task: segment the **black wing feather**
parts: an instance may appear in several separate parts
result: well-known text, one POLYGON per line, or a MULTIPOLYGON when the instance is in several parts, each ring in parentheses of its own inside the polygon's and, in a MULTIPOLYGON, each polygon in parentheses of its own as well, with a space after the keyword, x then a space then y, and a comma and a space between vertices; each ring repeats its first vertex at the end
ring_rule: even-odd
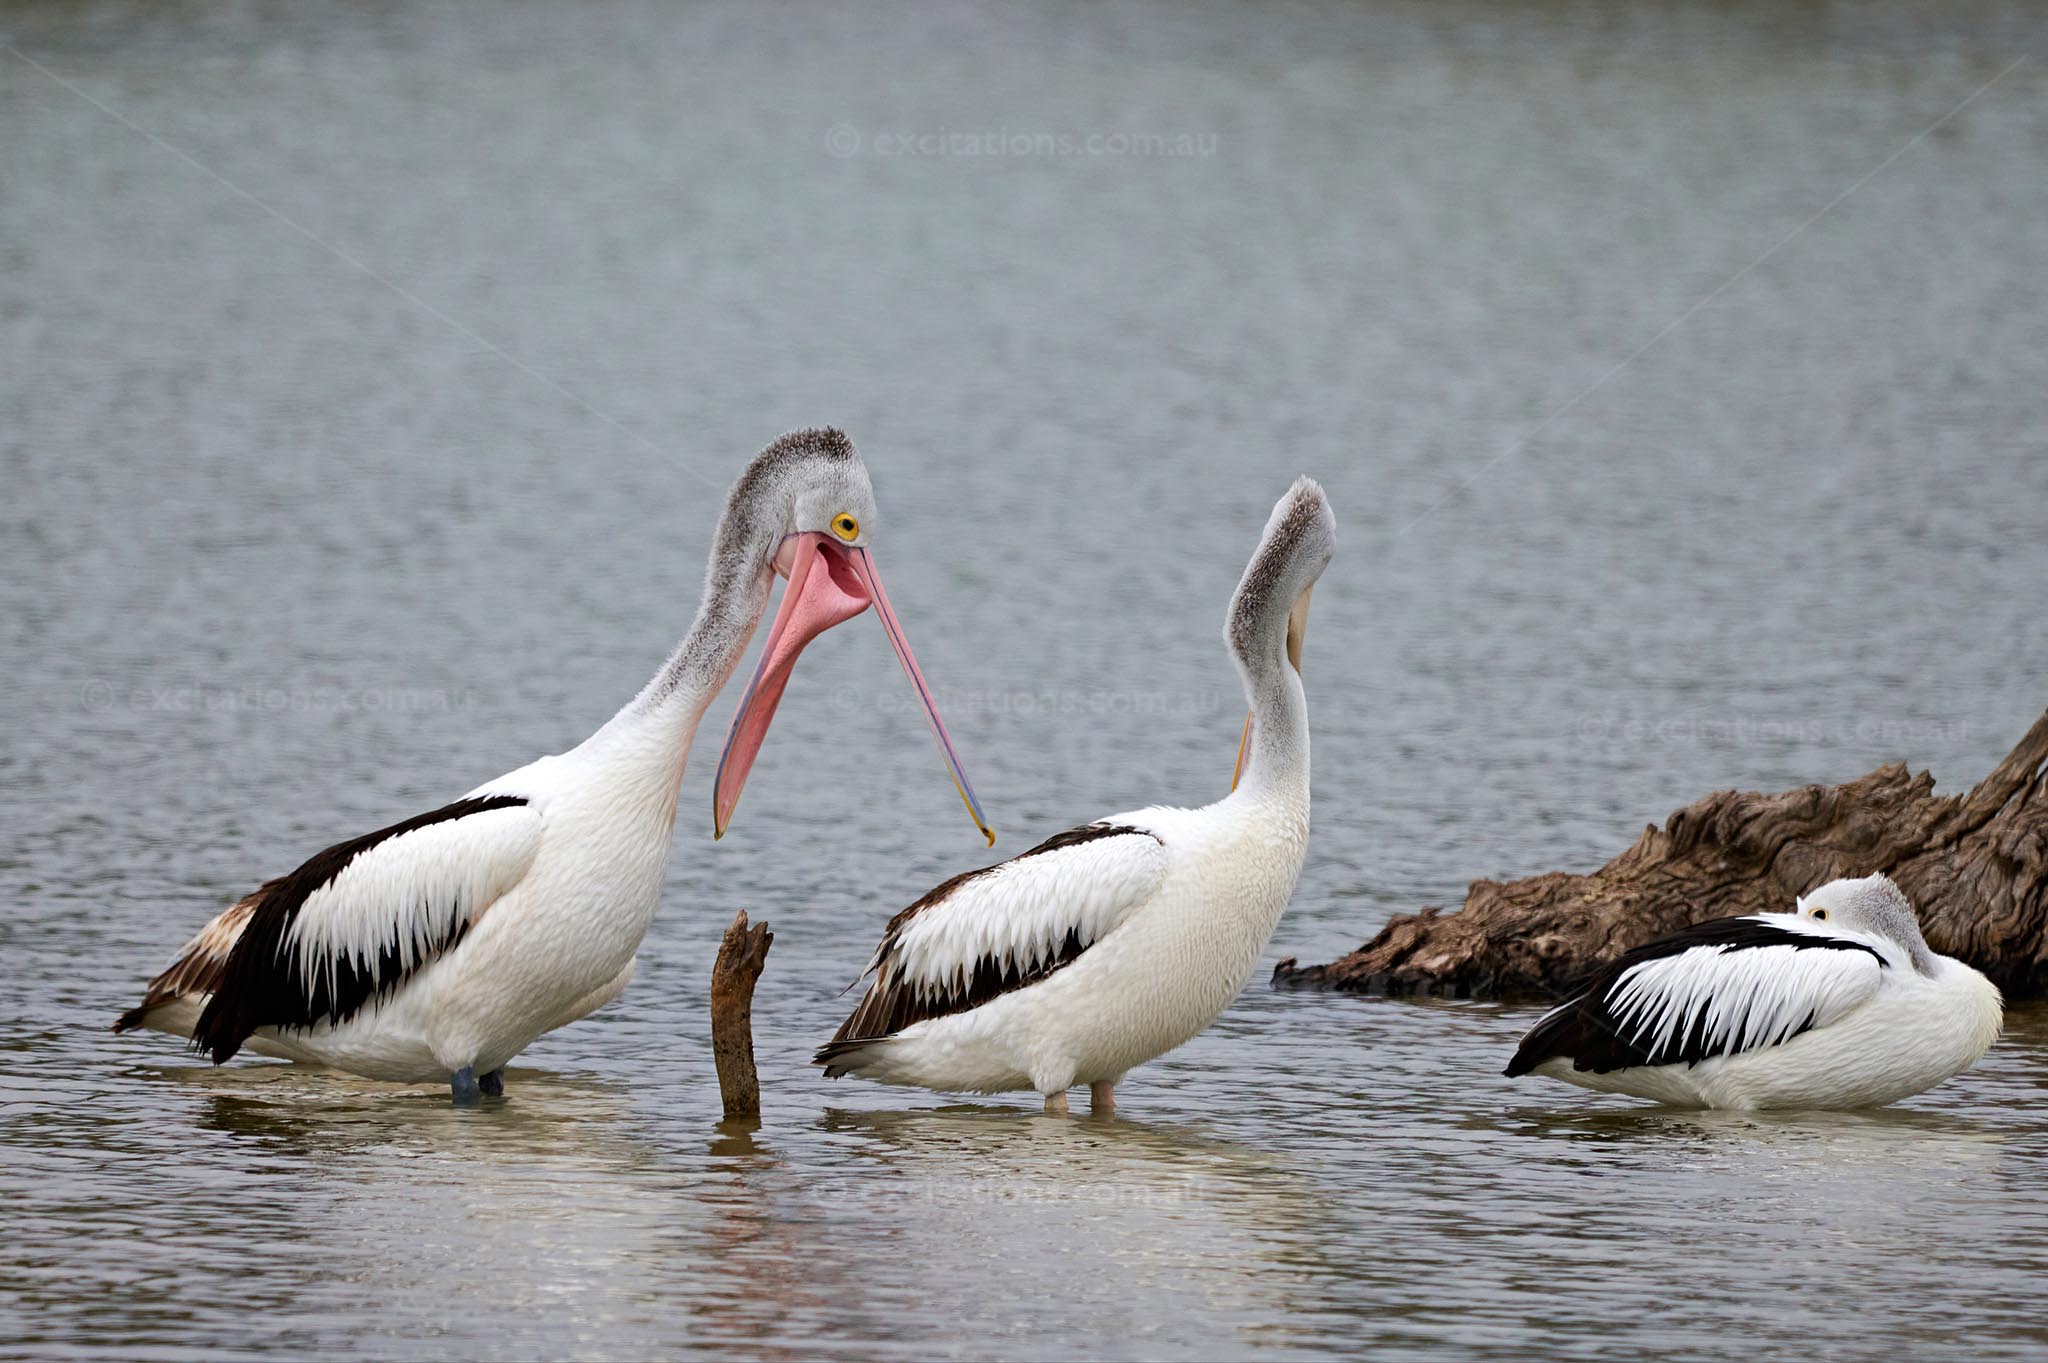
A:
MULTIPOLYGON (((345 956, 334 961, 331 979, 323 972, 308 980, 301 972, 295 954, 281 949, 307 898, 330 883, 358 856, 387 840, 421 828, 491 810, 527 805, 522 796, 495 795, 465 799, 322 850, 294 871, 259 889, 253 914, 229 956, 191 1037, 194 1049, 210 1052, 215 1063, 225 1063, 259 1028, 305 1029, 318 1024, 344 1021, 396 988, 404 976, 399 943, 394 939, 383 945, 375 966, 345 956)), ((428 942, 423 962, 444 954, 460 941, 469 927, 467 920, 458 922, 442 940, 428 942)))
MULTIPOLYGON (((1623 975, 1636 966, 1704 947, 1733 951, 1776 946, 1868 952, 1885 966, 1884 955, 1865 943, 1787 929, 1749 916, 1703 921, 1635 948, 1597 972, 1580 993, 1543 1018, 1523 1039, 1504 1073, 1510 1077, 1522 1076, 1553 1059, 1570 1059, 1576 1071, 1602 1073, 1637 1067, 1697 1062, 1734 1050, 1733 1040, 1712 1036, 1704 1006, 1663 1046, 1651 1047, 1628 1034, 1611 1012, 1612 996, 1623 975)), ((1784 1039, 1812 1028, 1811 1015, 1784 1039)))
POLYGON ((1079 958, 1094 942, 1081 940, 1078 931, 1069 930, 1058 951, 1035 965, 1022 965, 990 956, 982 957, 959 987, 944 995, 925 995, 910 987, 886 988, 880 980, 905 926, 923 912, 949 898, 960 887, 1013 862, 1107 838, 1134 835, 1157 838, 1156 834, 1134 826, 1096 823, 1065 830, 1013 858, 949 878, 890 919, 876 957, 877 981, 828 1043, 815 1052, 814 1063, 827 1066, 828 1078, 844 1073, 830 1063, 840 1055, 885 1038, 922 1021, 968 1011, 1012 991, 1044 979, 1079 958))

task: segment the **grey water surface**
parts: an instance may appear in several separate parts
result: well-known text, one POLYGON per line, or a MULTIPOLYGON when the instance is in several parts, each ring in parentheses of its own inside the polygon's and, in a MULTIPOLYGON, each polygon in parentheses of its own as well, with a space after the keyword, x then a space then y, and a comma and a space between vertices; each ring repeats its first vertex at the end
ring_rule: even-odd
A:
POLYGON ((689 619, 723 486, 778 431, 828 421, 851 431, 875 473, 877 556, 1007 854, 1090 816, 1224 791, 1243 711, 1218 635, 1225 601, 1273 499, 1304 470, 1327 485, 1344 535, 1308 632, 1316 829, 1297 898, 1268 955, 1329 960, 1401 910, 1458 902, 1469 879, 1592 867, 1707 790, 1836 781, 1903 759, 1957 790, 1987 772, 2048 701, 2048 45, 2029 5, 1693 4, 652 5, 590 5, 9 4, 0 13, 0 1355, 40 1358, 1310 1358, 2039 1358, 2048 1352, 2048 1013, 2027 1007, 1976 1071, 1885 1113, 1767 1117, 1665 1113, 1498 1073, 1538 1006, 1280 996, 1258 979, 1209 1034, 1128 1078, 1117 1121, 1049 1120, 1030 1097, 972 1102, 822 1078, 807 1063, 888 915, 942 877, 985 860, 873 621, 834 630, 803 659, 729 836, 710 840, 711 762, 732 704, 715 705, 686 779, 668 891, 626 997, 521 1057, 502 1106, 254 1061, 210 1069, 166 1039, 105 1030, 180 942, 230 899, 329 842, 423 810, 591 730, 636 689, 689 619), (778 933, 754 1010, 767 1109, 758 1131, 721 1127, 707 1044, 706 976, 719 931, 743 907, 778 933))

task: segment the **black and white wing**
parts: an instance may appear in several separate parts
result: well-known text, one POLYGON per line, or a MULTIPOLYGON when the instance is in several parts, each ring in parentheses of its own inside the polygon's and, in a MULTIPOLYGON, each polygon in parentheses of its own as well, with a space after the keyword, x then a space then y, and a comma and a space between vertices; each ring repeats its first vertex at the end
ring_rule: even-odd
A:
POLYGON ((1766 1048, 1836 1020, 1874 996, 1891 962, 1877 941, 1788 913, 1709 920, 1636 948, 1597 974, 1584 992, 1546 1015, 1523 1039, 1505 1074, 1523 1076, 1552 1059, 1570 1059, 1575 1070, 1602 1073, 1631 1068, 1686 1063, 1766 1048))
POLYGON ((201 976, 188 982, 212 995, 193 1030, 193 1044, 223 1063, 260 1027, 299 1029, 344 1021, 393 991, 408 977, 458 944, 479 915, 525 876, 541 845, 541 817, 524 796, 481 794, 323 850, 296 870, 267 884, 218 919, 159 984, 188 964, 201 976), (197 951, 231 914, 243 920, 230 950, 197 951))
POLYGON ((858 1007, 814 1058, 833 1076, 832 1060, 840 1054, 894 1034, 918 1022, 963 1012, 1043 979, 1072 963, 1155 894, 1165 874, 1167 855, 1156 833, 1126 824, 1103 822, 1068 830, 1007 861, 951 878, 892 918, 867 968, 875 977, 858 1007))

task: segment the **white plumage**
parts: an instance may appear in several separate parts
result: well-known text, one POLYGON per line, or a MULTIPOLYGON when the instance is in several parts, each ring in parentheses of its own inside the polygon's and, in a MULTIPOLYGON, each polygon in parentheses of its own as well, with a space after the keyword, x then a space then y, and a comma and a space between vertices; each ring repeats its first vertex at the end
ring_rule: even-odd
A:
MULTIPOLYGON (((1749 1051, 1783 1043, 1802 1029, 1827 1026, 1867 1000, 1879 989, 1885 964, 1875 943, 1869 951, 1803 949, 1782 943, 1736 951, 1723 946, 1703 946, 1629 967, 1616 983, 1608 1007, 1619 1027, 1655 1053, 1679 1045, 1690 1028, 1699 1027, 1706 1048, 1716 1053, 1749 1051)), ((1750 920, 1780 930, 1841 941, 1863 941, 1860 935, 1804 926, 1805 920, 1782 914, 1775 926, 1768 917, 1750 920)))
MULTIPOLYGON (((1141 833, 1096 840, 1003 863, 959 887, 940 905, 908 920, 886 948, 878 948, 868 967, 885 988, 907 988, 925 1000, 962 988, 980 962, 993 959, 1010 970, 1032 971, 1056 959, 1070 934, 1085 946, 1100 940, 1157 891, 1166 871, 1167 855, 1156 838, 1141 833)), ((1129 825, 1133 815, 1104 822, 1129 825)))
POLYGON ((866 468, 841 432, 793 432, 761 452, 734 486, 721 517, 700 608, 689 633, 642 693, 581 745, 488 781, 455 803, 327 849, 214 918, 117 1024, 187 1035, 221 1062, 246 1046, 261 1053, 336 1066, 371 1078, 411 1081, 448 1078, 459 1100, 500 1089, 502 1067, 541 1034, 591 1013, 625 989, 662 887, 684 766, 702 715, 742 658, 779 574, 790 584, 734 723, 713 787, 714 829, 722 833, 798 653, 820 631, 873 607, 922 700, 971 813, 982 819, 866 548, 875 512, 866 468))
POLYGON ((875 979, 857 1009, 816 1057, 832 1077, 847 1074, 947 1091, 1039 1091, 1054 1110, 1064 1110, 1066 1088, 1086 1082, 1099 1109, 1113 1104, 1112 1085, 1129 1069, 1178 1046, 1208 1026, 1245 985, 1292 894, 1308 842, 1309 754, 1306 704, 1298 670, 1308 593, 1333 553, 1335 524, 1320 488, 1304 478, 1280 501, 1232 602, 1226 633, 1253 708, 1242 781, 1226 799, 1198 810, 1155 806, 1063 832, 1015 859, 949 880, 893 918, 868 967, 875 979))
POLYGON ((542 847, 543 814, 530 803, 487 810, 418 828, 377 843, 351 859, 332 880, 308 894, 284 938, 284 949, 294 954, 301 978, 324 982, 334 992, 337 967, 350 962, 368 973, 374 985, 384 987, 384 953, 395 950, 396 978, 409 976, 523 879, 542 847))
POLYGON ((2003 1008, 1997 989, 1979 971, 1928 949, 1909 903, 1887 877, 1830 882, 1799 901, 1795 913, 1710 920, 1636 949, 1596 976, 1583 993, 1546 1015, 1525 1037, 1507 1072, 1540 1074, 1599 1091, 1627 1094, 1676 1105, 1727 1108, 1844 1108, 1882 1105, 1919 1092, 1973 1065, 1999 1033, 2003 1008))

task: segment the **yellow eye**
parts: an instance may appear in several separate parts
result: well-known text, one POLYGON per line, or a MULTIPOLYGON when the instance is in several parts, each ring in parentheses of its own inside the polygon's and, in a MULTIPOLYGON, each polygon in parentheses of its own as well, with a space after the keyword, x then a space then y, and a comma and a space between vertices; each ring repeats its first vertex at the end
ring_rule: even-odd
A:
POLYGON ((1827 911, 1823 909, 1812 910, 1811 917, 1817 920, 1826 920, 1827 916, 1827 911))
POLYGON ((835 534, 844 541, 851 542, 857 538, 860 532, 859 522, 850 514, 841 514, 832 521, 832 528, 835 534))

